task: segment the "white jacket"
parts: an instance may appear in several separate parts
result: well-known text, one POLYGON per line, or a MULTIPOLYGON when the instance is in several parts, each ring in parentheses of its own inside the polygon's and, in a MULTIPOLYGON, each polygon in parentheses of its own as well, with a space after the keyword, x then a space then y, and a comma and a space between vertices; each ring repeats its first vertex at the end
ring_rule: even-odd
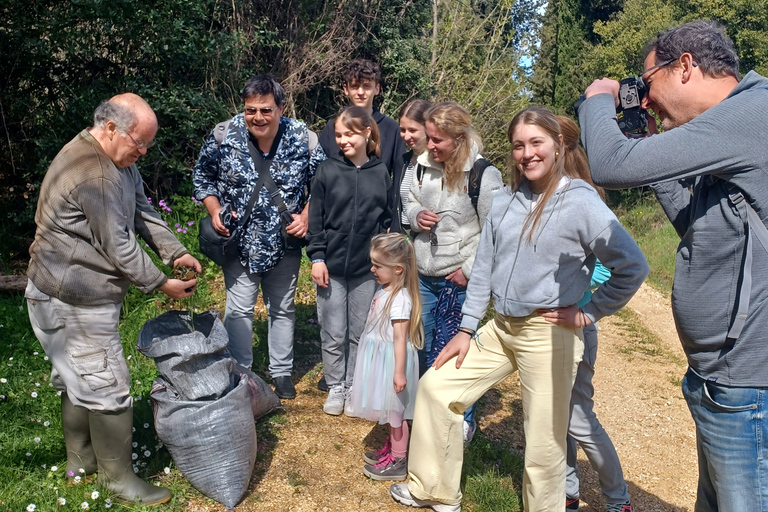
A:
POLYGON ((467 184, 472 164, 481 157, 475 146, 464 166, 464 188, 449 193, 443 182, 442 164, 434 161, 429 151, 423 152, 416 161, 425 168, 420 184, 416 171, 411 188, 407 213, 411 227, 414 233, 414 244, 418 269, 421 274, 432 277, 445 276, 460 268, 469 280, 477 249, 481 230, 491 206, 494 194, 503 186, 502 176, 499 170, 493 166, 488 167, 483 173, 476 211, 467 192, 467 184), (420 212, 426 210, 436 213, 440 219, 436 231, 438 245, 432 246, 430 242, 430 230, 422 231, 417 222, 417 217, 420 212))

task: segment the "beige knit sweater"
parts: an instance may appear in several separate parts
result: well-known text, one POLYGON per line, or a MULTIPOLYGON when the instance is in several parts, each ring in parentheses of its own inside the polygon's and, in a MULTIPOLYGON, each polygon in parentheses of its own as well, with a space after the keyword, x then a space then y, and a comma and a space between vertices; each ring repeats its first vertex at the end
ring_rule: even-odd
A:
POLYGON ((65 302, 76 305, 97 305, 122 302, 130 283, 147 294, 163 285, 167 278, 153 263, 136 238, 138 233, 168 266, 177 258, 188 252, 149 204, 143 190, 142 180, 135 165, 118 170, 87 130, 83 130, 59 152, 51 164, 42 183, 35 219, 37 226, 35 239, 30 249, 31 259, 27 274, 38 289, 65 302))

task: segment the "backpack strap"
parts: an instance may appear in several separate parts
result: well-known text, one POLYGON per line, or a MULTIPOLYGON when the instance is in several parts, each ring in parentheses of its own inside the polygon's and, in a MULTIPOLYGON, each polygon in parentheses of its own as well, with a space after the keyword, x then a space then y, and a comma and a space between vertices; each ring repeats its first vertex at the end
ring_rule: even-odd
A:
POLYGON ((467 191, 473 206, 477 213, 477 207, 480 191, 482 179, 485 170, 490 166, 492 166, 491 162, 484 158, 478 158, 473 164, 469 174, 468 186, 467 191))
POLYGON ((222 144, 228 130, 231 120, 227 120, 216 125, 213 130, 213 134, 218 146, 222 144))
POLYGON ((744 195, 743 191, 735 185, 713 175, 710 184, 720 180, 726 190, 730 200, 744 223, 745 242, 745 252, 741 272, 742 276, 740 289, 738 291, 738 298, 737 311, 727 335, 728 339, 736 340, 740 335, 745 325, 749 309, 752 278, 752 235, 756 236, 764 250, 768 253, 768 229, 744 195))

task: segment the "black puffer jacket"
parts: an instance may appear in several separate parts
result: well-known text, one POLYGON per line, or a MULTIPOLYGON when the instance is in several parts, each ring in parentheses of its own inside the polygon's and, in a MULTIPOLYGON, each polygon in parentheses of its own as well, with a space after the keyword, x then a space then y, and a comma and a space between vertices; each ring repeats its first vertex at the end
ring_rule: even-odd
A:
POLYGON ((388 201, 392 185, 387 168, 375 155, 359 169, 338 151, 319 165, 311 187, 307 254, 311 260, 324 259, 330 275, 351 278, 360 277, 369 272, 371 264, 369 254, 371 237, 386 231, 391 222, 392 213, 388 201))

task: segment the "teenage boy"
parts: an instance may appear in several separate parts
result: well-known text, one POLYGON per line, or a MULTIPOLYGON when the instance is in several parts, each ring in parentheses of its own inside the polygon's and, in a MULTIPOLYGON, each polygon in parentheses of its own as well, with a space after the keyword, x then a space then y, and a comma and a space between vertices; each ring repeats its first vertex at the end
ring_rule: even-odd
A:
MULTIPOLYGON (((381 113, 373 104, 375 96, 379 94, 381 89, 381 71, 379 65, 366 59, 358 58, 346 64, 342 70, 343 86, 343 91, 351 104, 365 109, 373 118, 376 122, 380 133, 381 145, 381 154, 380 159, 386 166, 393 179, 395 172, 399 174, 401 166, 397 164, 406 150, 401 138, 399 124, 393 119, 381 113)), ((326 155, 336 154, 340 151, 335 139, 334 126, 334 119, 330 119, 326 125, 320 137, 319 141, 326 155)))

